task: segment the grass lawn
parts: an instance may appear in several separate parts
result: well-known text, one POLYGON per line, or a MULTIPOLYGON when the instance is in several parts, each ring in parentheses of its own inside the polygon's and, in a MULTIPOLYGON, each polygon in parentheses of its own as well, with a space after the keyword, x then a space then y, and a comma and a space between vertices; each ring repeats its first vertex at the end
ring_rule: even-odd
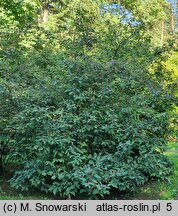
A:
MULTIPOLYGON (((174 164, 172 176, 169 176, 169 181, 165 182, 153 181, 151 181, 136 191, 135 191, 131 193, 122 194, 118 195, 119 194, 115 193, 109 197, 106 198, 109 199, 127 199, 148 200, 158 200, 156 199, 165 200, 178 200, 178 142, 169 142, 168 145, 168 149, 165 153, 173 163, 174 164)), ((7 175, 2 176, 4 177, 0 177, 0 200, 37 200, 42 199, 40 200, 53 199, 60 199, 59 197, 50 195, 48 196, 44 194, 42 194, 36 191, 32 191, 27 193, 21 193, 9 187, 8 180, 9 176, 7 175)))

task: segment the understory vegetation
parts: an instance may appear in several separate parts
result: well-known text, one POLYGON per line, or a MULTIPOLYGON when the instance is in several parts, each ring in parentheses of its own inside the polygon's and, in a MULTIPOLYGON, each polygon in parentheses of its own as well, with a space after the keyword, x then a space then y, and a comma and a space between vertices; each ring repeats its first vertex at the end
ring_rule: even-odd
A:
POLYGON ((149 199, 169 199, 176 198, 178 175, 177 161, 178 157, 177 136, 177 81, 178 63, 176 58, 178 50, 176 28, 172 22, 174 15, 168 3, 164 0, 126 1, 120 1, 66 0, 62 1, 54 0, 48 1, 34 0, 14 1, 2 0, 0 4, 0 127, 0 198, 5 199, 38 197, 46 199, 58 198, 63 199, 83 198, 96 199, 109 197, 114 199, 128 197, 135 199, 144 198, 144 194, 149 199), (149 196, 149 191, 153 192, 155 186, 157 189, 155 197, 149 196), (7 192, 12 189, 12 193, 7 192))

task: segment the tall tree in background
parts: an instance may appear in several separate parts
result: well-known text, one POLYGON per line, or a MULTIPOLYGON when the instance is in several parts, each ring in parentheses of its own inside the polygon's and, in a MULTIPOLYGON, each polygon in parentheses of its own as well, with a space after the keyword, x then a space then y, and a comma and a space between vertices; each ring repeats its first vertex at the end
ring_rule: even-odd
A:
POLYGON ((163 45, 163 42, 169 39, 170 32, 172 31, 172 25, 171 27, 172 21, 172 8, 170 8, 170 4, 164 0, 152 0, 154 1, 146 0, 143 1, 139 0, 135 1, 131 1, 127 0, 129 1, 121 1, 121 4, 129 10, 134 14, 134 16, 143 22, 149 34, 153 37, 153 41, 156 45, 161 44, 159 45, 163 45))
POLYGON ((117 1, 122 5, 117 5, 110 1, 77 0, 69 1, 18 1, 1 1, 1 21, 2 35, 7 35, 0 38, 1 45, 0 60, 1 69, 0 92, 2 100, 1 113, 1 149, 7 149, 0 152, 5 160, 13 157, 20 164, 20 168, 11 180, 11 185, 17 189, 26 190, 32 187, 46 192, 68 197, 83 194, 95 198, 110 193, 114 187, 120 191, 133 190, 153 178, 158 179, 165 179, 171 171, 170 163, 164 155, 166 137, 169 133, 170 113, 174 104, 174 86, 165 68, 161 62, 168 57, 165 49, 156 47, 160 42, 160 33, 151 40, 150 36, 156 24, 166 17, 167 4, 162 1, 117 1), (38 16, 42 16, 42 23, 39 24, 38 16))

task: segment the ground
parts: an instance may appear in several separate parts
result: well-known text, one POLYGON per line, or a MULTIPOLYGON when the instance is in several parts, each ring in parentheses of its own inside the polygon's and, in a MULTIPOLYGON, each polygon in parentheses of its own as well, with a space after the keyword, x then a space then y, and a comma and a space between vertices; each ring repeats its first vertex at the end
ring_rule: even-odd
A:
MULTIPOLYGON (((173 163, 173 171, 171 176, 169 176, 168 181, 164 182, 157 181, 153 180, 146 184, 144 186, 133 192, 125 193, 121 193, 114 191, 112 195, 109 197, 104 198, 107 199, 117 199, 144 200, 178 200, 178 142, 172 141, 174 142, 168 142, 168 148, 166 152, 165 153, 173 163)), ((9 171, 2 177, 0 177, 0 200, 35 200, 56 199, 60 199, 60 197, 49 195, 48 196, 37 191, 31 191, 27 193, 20 193, 10 187, 8 182, 9 176, 11 172, 10 171, 12 167, 9 167, 9 171)), ((83 199, 82 197, 76 198, 79 199, 83 199)))

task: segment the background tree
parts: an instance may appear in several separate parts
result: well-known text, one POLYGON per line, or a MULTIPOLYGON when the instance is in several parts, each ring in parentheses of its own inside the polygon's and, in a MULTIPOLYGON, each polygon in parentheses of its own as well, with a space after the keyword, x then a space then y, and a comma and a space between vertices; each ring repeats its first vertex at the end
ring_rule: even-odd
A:
MULTIPOLYGON (((163 153, 166 146, 166 138, 170 131, 171 111, 174 107, 175 99, 174 89, 176 85, 170 78, 165 66, 162 62, 167 60, 173 45, 169 42, 162 47, 156 47, 156 43, 150 36, 151 23, 159 17, 165 7, 159 8, 157 4, 153 9, 149 8, 149 14, 142 14, 143 9, 148 1, 131 1, 121 2, 124 8, 107 1, 77 0, 79 1, 31 1, 12 2, 8 5, 2 1, 1 10, 2 34, 9 37, 1 37, 1 54, 0 58, 1 74, 0 92, 2 96, 1 117, 1 126, 2 132, 1 149, 6 148, 6 158, 13 157, 19 164, 19 170, 15 172, 10 182, 13 187, 23 190, 27 190, 32 187, 48 193, 56 194, 64 197, 69 197, 81 194, 96 198, 110 193, 114 187, 120 191, 133 190, 153 178, 158 179, 165 179, 171 171, 171 165, 163 153), (38 15, 44 15, 44 10, 47 3, 49 4, 48 19, 39 24, 38 15), (14 4, 18 5, 14 12, 14 4), (18 15, 14 15, 19 9, 18 15), (21 22, 22 18, 26 22, 21 22), (28 7, 29 11, 25 12, 28 7)), ((165 2, 158 1, 159 5, 165 2)), ((5 152, 1 150, 1 156, 5 152)))

